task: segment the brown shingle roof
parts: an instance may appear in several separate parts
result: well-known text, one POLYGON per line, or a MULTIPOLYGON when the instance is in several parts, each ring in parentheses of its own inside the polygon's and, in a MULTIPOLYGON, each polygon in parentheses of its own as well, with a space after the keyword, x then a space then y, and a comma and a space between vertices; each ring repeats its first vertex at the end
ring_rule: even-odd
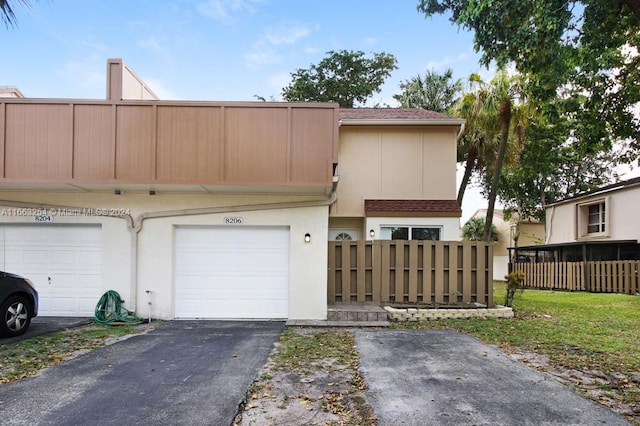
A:
POLYGON ((339 108, 339 116, 341 120, 432 120, 436 121, 441 120, 450 120, 456 118, 440 113, 418 108, 339 108))
POLYGON ((383 200, 365 200, 365 209, 366 215, 371 217, 378 216, 405 216, 428 217, 432 216, 453 217, 460 217, 462 213, 461 207, 456 200, 393 200, 385 199, 383 200))

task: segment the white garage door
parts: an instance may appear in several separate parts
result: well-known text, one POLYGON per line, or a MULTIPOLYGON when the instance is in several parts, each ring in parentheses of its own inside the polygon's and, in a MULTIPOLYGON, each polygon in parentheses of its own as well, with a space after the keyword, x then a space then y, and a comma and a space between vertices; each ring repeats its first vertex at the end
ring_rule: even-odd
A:
POLYGON ((280 227, 177 227, 175 237, 175 314, 178 318, 259 319, 288 318, 289 261, 289 229, 280 227))
POLYGON ((101 280, 102 234, 100 226, 64 225, 0 225, 0 250, 2 254, 0 262, 4 270, 29 278, 34 284, 39 294, 39 316, 93 316, 95 307, 101 295, 101 280))

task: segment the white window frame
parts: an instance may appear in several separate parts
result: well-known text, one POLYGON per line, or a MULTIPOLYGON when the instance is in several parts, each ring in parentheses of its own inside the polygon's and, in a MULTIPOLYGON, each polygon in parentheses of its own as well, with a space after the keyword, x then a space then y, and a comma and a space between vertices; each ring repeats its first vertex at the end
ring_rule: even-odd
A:
POLYGON ((604 197, 577 204, 576 208, 577 226, 577 239, 579 240, 608 237, 610 234, 610 226, 611 208, 610 197, 604 197), (599 219, 597 223, 590 223, 590 216, 589 209, 594 206, 600 206, 598 211, 599 219), (589 232, 589 226, 598 225, 598 231, 594 232, 589 232))
POLYGON ((413 225, 400 224, 396 225, 380 225, 380 240, 391 240, 392 230, 394 228, 408 228, 408 239, 411 240, 412 238, 412 228, 428 228, 437 229, 439 234, 437 242, 438 241, 442 240, 443 232, 443 226, 439 225, 413 225))
POLYGON ((351 236, 351 240, 356 242, 359 238, 359 230, 354 228, 329 228, 329 241, 337 241, 337 238, 339 234, 345 233, 351 236))

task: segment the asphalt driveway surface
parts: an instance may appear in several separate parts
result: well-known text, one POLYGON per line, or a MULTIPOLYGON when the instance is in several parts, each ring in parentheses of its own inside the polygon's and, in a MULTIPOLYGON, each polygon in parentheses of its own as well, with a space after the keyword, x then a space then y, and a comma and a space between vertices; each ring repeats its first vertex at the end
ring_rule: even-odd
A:
POLYGON ((355 332, 357 348, 360 354, 360 366, 364 379, 369 385, 367 396, 380 425, 625 425, 629 424, 623 417, 581 396, 557 382, 551 377, 540 373, 514 360, 497 348, 483 344, 474 337, 449 330, 359 330, 355 332))
POLYGON ((87 425, 230 425, 247 389, 263 365, 284 327, 282 322, 171 321, 170 321, 161 324, 153 331, 101 348, 48 369, 36 376, 0 386, 0 423, 4 425, 87 425))

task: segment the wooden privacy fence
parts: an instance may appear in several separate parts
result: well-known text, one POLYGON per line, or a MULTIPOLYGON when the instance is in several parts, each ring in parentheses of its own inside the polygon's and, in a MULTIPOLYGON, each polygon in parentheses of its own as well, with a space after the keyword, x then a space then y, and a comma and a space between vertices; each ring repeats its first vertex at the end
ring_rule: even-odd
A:
POLYGON ((492 247, 485 242, 455 241, 418 241, 393 240, 389 241, 329 241, 328 272, 328 303, 343 302, 366 302, 441 306, 480 305, 493 307, 492 271, 492 247))
POLYGON ((523 272, 525 277, 523 285, 528 288, 550 289, 612 293, 635 294, 640 292, 640 280, 639 275, 640 261, 589 261, 587 262, 558 262, 536 263, 518 263, 512 264, 512 270, 523 272))

